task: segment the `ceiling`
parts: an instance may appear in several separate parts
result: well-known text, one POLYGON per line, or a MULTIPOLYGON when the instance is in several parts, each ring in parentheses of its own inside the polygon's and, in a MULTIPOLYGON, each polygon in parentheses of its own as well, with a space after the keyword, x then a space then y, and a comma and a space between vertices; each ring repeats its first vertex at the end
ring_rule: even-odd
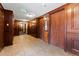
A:
POLYGON ((50 11, 55 9, 56 8, 65 4, 66 3, 4 3, 2 4, 4 8, 9 10, 13 10, 14 14, 14 17, 19 20, 24 19, 29 20, 42 15, 50 11), (25 15, 29 12, 31 13, 35 16, 33 17, 28 17, 25 15))

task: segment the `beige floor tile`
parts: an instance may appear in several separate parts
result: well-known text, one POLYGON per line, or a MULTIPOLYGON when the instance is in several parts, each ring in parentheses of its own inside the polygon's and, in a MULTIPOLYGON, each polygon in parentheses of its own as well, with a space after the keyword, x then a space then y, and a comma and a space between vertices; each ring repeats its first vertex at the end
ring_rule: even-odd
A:
POLYGON ((13 45, 12 46, 8 46, 4 48, 3 49, 0 53, 1 56, 71 56, 74 54, 70 54, 66 52, 64 52, 64 50, 60 48, 53 46, 44 42, 43 40, 35 38, 29 35, 22 35, 14 37, 13 45))

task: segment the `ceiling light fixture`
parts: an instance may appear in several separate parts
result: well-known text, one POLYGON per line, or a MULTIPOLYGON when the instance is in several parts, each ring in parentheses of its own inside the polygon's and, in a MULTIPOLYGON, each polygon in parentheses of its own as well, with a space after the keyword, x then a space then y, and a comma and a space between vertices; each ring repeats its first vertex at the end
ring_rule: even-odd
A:
POLYGON ((26 16, 29 17, 34 17, 35 15, 31 13, 27 13, 26 16))
POLYGON ((31 18, 35 16, 35 15, 29 8, 27 9, 21 9, 22 12, 25 12, 25 16, 31 18))
POLYGON ((46 3, 42 3, 42 6, 46 7, 46 3))

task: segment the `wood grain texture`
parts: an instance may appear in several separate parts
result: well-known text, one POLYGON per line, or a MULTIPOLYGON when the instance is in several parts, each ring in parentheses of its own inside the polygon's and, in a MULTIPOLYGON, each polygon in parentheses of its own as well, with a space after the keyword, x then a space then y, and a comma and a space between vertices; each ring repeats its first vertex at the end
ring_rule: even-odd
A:
POLYGON ((3 43, 4 39, 4 13, 2 5, 0 3, 0 50, 1 50, 4 44, 4 41, 3 43))
POLYGON ((33 35, 31 36, 37 37, 37 32, 38 34, 37 30, 37 26, 36 23, 37 25, 36 20, 31 20, 33 21, 29 21, 28 24, 28 34, 33 35))
POLYGON ((63 50, 68 51, 76 54, 79 55, 79 4, 77 3, 69 3, 71 4, 66 4, 60 7, 55 9, 55 10, 49 12, 46 14, 49 14, 48 29, 47 33, 45 30, 44 32, 44 18, 43 17, 44 15, 40 17, 36 18, 38 19, 36 22, 36 33, 38 33, 38 37, 44 40, 45 41, 47 41, 51 44, 59 47, 65 49, 63 50))
POLYGON ((17 20, 15 20, 14 23, 14 36, 18 36, 19 34, 19 25, 17 20))
POLYGON ((66 11, 63 10, 59 11, 55 13, 51 14, 51 44, 58 46, 62 48, 64 48, 64 44, 65 34, 65 12, 66 11))
POLYGON ((79 25, 78 27, 79 21, 79 4, 70 4, 67 8, 67 50, 72 52, 73 53, 77 54, 78 56, 79 54, 79 25))
POLYGON ((4 46, 12 45, 13 43, 13 11, 9 10, 4 10, 4 27, 5 25, 4 30, 4 46), (8 24, 8 25, 7 26, 7 24, 8 24))

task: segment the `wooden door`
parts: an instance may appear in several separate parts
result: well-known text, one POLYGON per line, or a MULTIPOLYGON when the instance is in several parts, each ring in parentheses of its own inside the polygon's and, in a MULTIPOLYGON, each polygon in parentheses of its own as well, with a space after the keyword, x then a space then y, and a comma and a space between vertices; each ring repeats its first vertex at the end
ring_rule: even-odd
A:
POLYGON ((77 54, 79 55, 79 4, 70 4, 67 8, 67 49, 66 47, 67 50, 77 54))
POLYGON ((52 44, 59 47, 64 48, 64 44, 65 36, 65 10, 63 9, 61 10, 56 12, 52 14, 51 15, 51 41, 50 39, 51 44, 52 44))

